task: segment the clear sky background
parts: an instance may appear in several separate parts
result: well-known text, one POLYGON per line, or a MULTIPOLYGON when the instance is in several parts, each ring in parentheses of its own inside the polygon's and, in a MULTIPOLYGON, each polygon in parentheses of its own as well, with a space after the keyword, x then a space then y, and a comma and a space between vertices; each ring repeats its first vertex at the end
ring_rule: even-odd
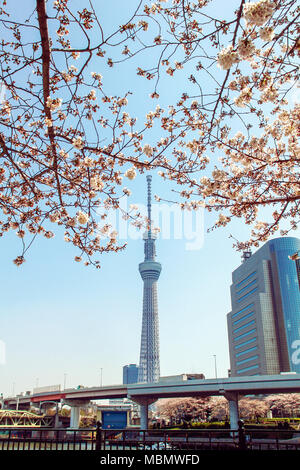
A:
MULTIPOLYGON (((20 253, 19 240, 13 232, 0 239, 1 260, 0 265, 1 296, 0 311, 0 340, 5 343, 6 356, 4 364, 0 364, 0 392, 5 395, 31 390, 35 387, 66 383, 67 387, 100 385, 101 373, 103 385, 122 384, 122 366, 131 363, 138 363, 142 320, 142 306, 143 284, 138 271, 138 265, 144 259, 143 242, 129 237, 127 249, 120 254, 103 254, 101 270, 72 261, 78 252, 70 245, 63 242, 63 232, 50 241, 39 237, 26 256, 26 263, 17 268, 11 261, 20 253)), ((227 227, 207 234, 205 230, 215 222, 216 215, 204 214, 204 237, 202 246, 196 250, 186 250, 187 239, 174 239, 174 231, 171 227, 170 239, 157 239, 157 259, 163 264, 158 286, 159 319, 160 325, 160 356, 162 376, 186 373, 204 373, 207 379, 215 376, 215 354, 218 377, 226 377, 230 368, 228 349, 226 314, 231 310, 230 295, 231 273, 241 263, 241 254, 232 248, 233 240, 229 238, 230 233, 239 240, 247 240, 248 229, 241 219, 227 227)), ((146 175, 139 175, 133 183, 125 184, 134 191, 130 203, 146 204, 146 175)), ((137 108, 142 116, 148 108, 148 103, 141 104, 139 92, 144 93, 145 82, 135 76, 130 82, 136 96, 131 103, 132 109, 137 108)), ((120 67, 109 72, 109 84, 119 88, 111 92, 121 94, 128 84, 124 80, 124 68, 120 67)), ((168 197, 172 186, 153 173, 153 193, 168 197)), ((177 92, 180 81, 174 82, 174 87, 170 89, 170 97, 177 92)), ((109 28, 109 10, 103 12, 109 28)), ((101 66, 93 63, 95 71, 101 72, 101 66)), ((300 237, 299 229, 290 235, 300 237)), ((231 0, 232 8, 238 3, 231 0)), ((119 6, 125 3, 117 0, 119 6)), ((123 6, 122 15, 126 12, 123 6)))
MULTIPOLYGON (((72 261, 76 251, 59 236, 51 240, 39 239, 33 246, 24 265, 18 269, 12 262, 12 257, 19 248, 14 233, 1 241, 1 263, 0 268, 1 290, 1 339, 6 344, 6 363, 0 366, 0 391, 6 395, 32 389, 36 386, 63 384, 66 374, 66 387, 75 387, 80 384, 87 386, 100 385, 101 369, 103 384, 122 384, 122 366, 139 361, 143 286, 138 270, 138 263, 143 261, 143 241, 128 239, 128 247, 123 253, 104 255, 102 259, 102 268, 98 270, 72 261)), ((231 273, 240 263, 241 255, 232 248, 229 228, 205 234, 202 249, 191 251, 186 249, 187 240, 157 240, 157 258, 163 265, 158 287, 159 305, 161 376, 185 373, 204 373, 206 378, 215 377, 214 358, 216 354, 218 377, 226 377, 229 366, 226 314, 231 310, 230 295, 231 273)), ((235 237, 247 234, 242 222, 237 222, 230 228, 235 237)), ((140 177, 139 203, 145 201, 145 177, 140 177)), ((154 177, 152 186, 159 185, 159 178, 154 177)), ((209 218, 205 216, 205 227, 209 226, 209 218)), ((300 236, 299 230, 292 235, 300 236)))

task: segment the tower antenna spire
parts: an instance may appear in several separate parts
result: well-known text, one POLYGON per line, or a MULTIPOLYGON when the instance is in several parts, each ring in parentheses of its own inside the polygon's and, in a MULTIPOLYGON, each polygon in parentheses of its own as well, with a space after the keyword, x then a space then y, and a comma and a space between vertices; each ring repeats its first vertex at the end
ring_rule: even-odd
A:
POLYGON ((146 177, 147 181, 147 185, 148 199, 147 203, 148 213, 149 226, 148 231, 148 238, 151 239, 151 227, 152 223, 151 218, 151 211, 152 207, 151 206, 151 187, 152 177, 153 176, 149 175, 146 177))

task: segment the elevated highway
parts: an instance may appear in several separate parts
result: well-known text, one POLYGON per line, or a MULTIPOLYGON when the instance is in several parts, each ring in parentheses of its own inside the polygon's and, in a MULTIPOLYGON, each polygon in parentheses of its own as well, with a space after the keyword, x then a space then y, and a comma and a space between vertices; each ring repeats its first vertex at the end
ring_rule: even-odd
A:
POLYGON ((233 377, 218 379, 190 380, 178 383, 174 382, 167 383, 139 384, 128 385, 128 397, 133 399, 138 397, 165 398, 187 397, 197 396, 204 397, 209 396, 224 395, 228 393, 237 393, 240 395, 252 395, 282 393, 300 393, 300 374, 281 374, 279 375, 267 375, 243 377, 233 377))
POLYGON ((231 423, 236 430, 238 418, 238 401, 241 396, 280 393, 300 393, 300 374, 285 373, 277 375, 261 375, 245 377, 232 377, 216 379, 162 381, 155 383, 145 383, 84 388, 60 390, 49 392, 39 393, 18 397, 7 397, 2 400, 4 408, 27 407, 49 401, 56 402, 63 402, 69 405, 74 413, 73 420, 71 415, 71 427, 76 427, 80 412, 80 406, 85 406, 91 400, 96 400, 120 398, 128 398, 141 405, 141 427, 146 428, 148 420, 148 406, 160 398, 192 397, 223 396, 229 401, 231 423))

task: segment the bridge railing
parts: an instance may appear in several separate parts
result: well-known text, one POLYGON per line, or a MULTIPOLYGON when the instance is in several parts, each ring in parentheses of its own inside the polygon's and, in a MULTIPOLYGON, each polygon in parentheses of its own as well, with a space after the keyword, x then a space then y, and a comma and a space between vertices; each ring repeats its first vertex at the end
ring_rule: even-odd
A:
POLYGON ((203 429, 169 430, 166 429, 142 431, 138 430, 98 430, 98 435, 102 434, 98 441, 98 448, 102 450, 247 450, 300 450, 300 431, 288 430, 245 430, 243 426, 236 430, 226 429, 211 429, 207 430, 203 429))
POLYGON ((0 451, 5 450, 35 450, 33 451, 48 450, 56 451, 63 450, 96 450, 97 436, 97 432, 96 428, 88 429, 44 428, 40 428, 25 426, 27 427, 19 427, 15 428, 11 427, 7 428, 0 428, 0 451))
POLYGON ((255 430, 240 428, 236 430, 224 429, 183 429, 179 430, 161 429, 150 429, 146 430, 132 429, 111 429, 91 428, 85 429, 43 428, 31 428, 27 426, 23 428, 0 428, 0 450, 50 450, 54 451, 65 450, 94 450, 98 451, 105 450, 139 450, 143 451, 154 450, 166 451, 173 450, 300 450, 300 431, 275 429, 255 430))

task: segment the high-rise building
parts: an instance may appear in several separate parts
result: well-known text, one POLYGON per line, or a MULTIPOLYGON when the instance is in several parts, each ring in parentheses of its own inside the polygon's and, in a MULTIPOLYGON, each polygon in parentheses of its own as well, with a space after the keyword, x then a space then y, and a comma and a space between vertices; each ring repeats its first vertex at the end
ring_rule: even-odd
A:
POLYGON ((130 384, 137 383, 138 381, 138 366, 135 364, 128 364, 130 365, 125 365, 123 368, 123 384, 130 384))
POLYGON ((270 240, 252 255, 250 252, 244 253, 244 259, 242 263, 232 274, 231 296, 232 310, 227 316, 231 372, 231 376, 266 374, 274 374, 291 371, 300 373, 300 317, 299 258, 297 254, 300 250, 300 240, 293 237, 285 237, 270 240))
POLYGON ((139 264, 139 271, 144 283, 143 300, 143 307, 142 326, 139 369, 138 382, 155 382, 159 381, 160 373, 159 343, 158 303, 157 302, 157 281, 160 275, 161 269, 161 264, 155 260, 156 256, 155 249, 155 236, 152 230, 151 223, 151 176, 147 176, 148 196, 148 215, 149 225, 148 229, 144 235, 144 253, 145 257, 144 262, 139 264))

